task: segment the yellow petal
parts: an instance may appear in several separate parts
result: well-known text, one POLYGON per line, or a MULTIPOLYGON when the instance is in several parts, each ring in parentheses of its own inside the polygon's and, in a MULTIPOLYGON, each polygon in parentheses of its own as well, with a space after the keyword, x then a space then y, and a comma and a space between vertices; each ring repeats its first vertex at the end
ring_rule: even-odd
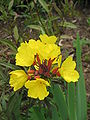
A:
MULTIPOLYGON (((55 44, 44 44, 44 43, 39 41, 38 39, 38 41, 30 40, 29 43, 30 45, 34 52, 35 50, 38 54, 40 58, 41 62, 46 59, 47 60, 49 60, 51 57, 51 59, 55 58, 59 55, 61 54, 60 47, 55 44)), ((49 37, 46 35, 45 35, 45 36, 49 37)))
POLYGON ((40 57, 44 59, 49 60, 51 58, 52 59, 57 57, 59 57, 57 56, 61 54, 60 47, 55 44, 46 44, 43 50, 42 46, 39 52, 40 57))
POLYGON ((21 45, 18 49, 18 53, 16 55, 16 65, 25 66, 31 66, 34 60, 34 55, 35 53, 27 42, 23 43, 21 43, 21 45))
POLYGON ((28 92, 28 96, 32 98, 36 98, 34 99, 39 98, 39 100, 45 100, 43 99, 49 95, 49 92, 47 91, 46 86, 50 86, 50 84, 46 81, 43 79, 40 78, 35 80, 29 81, 28 80, 25 84, 25 87, 29 89, 28 92))
POLYGON ((45 34, 39 36, 41 40, 43 43, 52 44, 56 42, 57 38, 56 36, 48 36, 45 34))
POLYGON ((61 66, 62 56, 61 54, 58 59, 58 67, 60 67, 61 66))
POLYGON ((36 53, 36 52, 38 48, 37 40, 36 42, 34 39, 30 39, 28 43, 35 53, 36 53))
POLYGON ((10 79, 9 83, 11 87, 14 87, 14 91, 16 91, 22 87, 23 87, 23 86, 25 83, 27 79, 28 78, 26 73, 22 70, 17 70, 10 72, 10 79))
POLYGON ((76 65, 75 61, 73 61, 71 56, 69 56, 62 64, 61 69, 66 70, 74 70, 76 66, 76 65))
POLYGON ((74 82, 78 81, 79 77, 79 73, 75 70, 74 70, 76 66, 76 65, 75 61, 73 61, 71 56, 69 56, 62 64, 61 68, 59 70, 60 74, 64 79, 65 81, 70 82, 74 82))
POLYGON ((70 82, 77 82, 79 78, 79 73, 75 70, 71 71, 67 70, 67 71, 60 72, 61 76, 63 77, 65 81, 69 83, 70 82))
POLYGON ((42 55, 44 53, 45 49, 45 44, 44 44, 40 41, 39 40, 35 41, 36 40, 31 40, 30 39, 29 44, 34 52, 36 52, 39 56, 42 63, 43 58, 44 59, 42 55))

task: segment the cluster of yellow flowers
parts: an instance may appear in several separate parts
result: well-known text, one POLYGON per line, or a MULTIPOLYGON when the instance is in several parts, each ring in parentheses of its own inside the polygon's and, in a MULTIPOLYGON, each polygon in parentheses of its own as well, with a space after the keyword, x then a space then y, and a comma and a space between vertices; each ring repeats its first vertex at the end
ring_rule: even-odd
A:
POLYGON ((35 99, 37 98, 40 100, 42 100, 49 95, 49 90, 48 92, 46 86, 50 86, 50 82, 52 81, 48 81, 48 79, 54 76, 58 76, 63 78, 66 82, 74 82, 78 81, 79 77, 79 75, 77 71, 75 69, 76 65, 75 60, 74 62, 71 56, 70 56, 62 63, 61 61, 62 57, 60 49, 61 48, 57 45, 55 43, 57 39, 57 37, 55 36, 48 36, 45 34, 39 36, 40 40, 35 41, 34 39, 30 39, 28 43, 27 42, 23 43, 21 43, 21 45, 18 49, 18 51, 16 55, 16 65, 22 66, 27 68, 27 71, 21 70, 17 70, 10 72, 10 79, 9 84, 10 82, 10 86, 14 88, 14 91, 16 91, 24 86, 28 89, 28 97, 35 98, 35 99))

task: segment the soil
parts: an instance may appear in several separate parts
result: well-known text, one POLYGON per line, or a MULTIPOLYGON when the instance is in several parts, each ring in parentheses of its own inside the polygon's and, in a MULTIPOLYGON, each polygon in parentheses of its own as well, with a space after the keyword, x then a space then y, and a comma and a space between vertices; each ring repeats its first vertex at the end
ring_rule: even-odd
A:
MULTIPOLYGON (((88 40, 89 42, 90 40, 90 28, 87 22, 87 18, 90 17, 90 10, 83 10, 78 18, 73 18, 75 19, 71 20, 77 27, 76 29, 67 28, 65 29, 63 34, 70 36, 70 38, 68 39, 60 39, 60 44, 61 44, 63 48, 62 52, 65 54, 66 54, 68 50, 69 54, 75 56, 75 48, 73 46, 73 42, 76 38, 76 35, 78 31, 81 39, 84 38, 88 40)), ((82 48, 82 61, 84 74, 86 86, 87 96, 87 102, 90 103, 90 45, 84 45, 82 48), (88 56, 89 58, 87 61, 85 58, 85 56, 88 56)), ((5 31, 6 28, 9 29, 9 25, 10 23, 7 24, 0 21, 0 39, 5 38, 11 38, 13 37, 6 32, 8 31, 5 31)), ((0 58, 1 58, 3 53, 6 53, 6 57, 8 54, 7 52, 9 52, 8 47, 2 46, 0 43, 0 58)), ((31 32, 32 34, 32 29, 31 31, 27 31, 26 36, 28 36, 29 39, 31 37, 30 34, 31 32)), ((90 118, 90 110, 88 110, 88 118, 90 118)), ((35 32, 33 37, 32 35, 32 38, 36 38, 35 34, 35 32)), ((27 38, 28 37, 24 38, 27 39, 27 38)))

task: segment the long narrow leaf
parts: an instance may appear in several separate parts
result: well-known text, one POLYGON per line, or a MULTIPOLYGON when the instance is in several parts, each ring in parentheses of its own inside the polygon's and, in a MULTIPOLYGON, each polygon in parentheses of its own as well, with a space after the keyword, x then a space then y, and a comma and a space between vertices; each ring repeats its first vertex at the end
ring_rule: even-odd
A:
POLYGON ((86 120, 87 118, 87 108, 86 95, 85 82, 82 68, 81 55, 81 50, 80 41, 79 34, 77 34, 77 44, 76 51, 77 65, 77 69, 80 73, 80 76, 79 80, 76 85, 76 98, 77 102, 76 100, 77 104, 76 103, 77 110, 77 120, 86 120))
POLYGON ((59 115, 55 106, 52 106, 52 120, 62 120, 59 115))
POLYGON ((42 114, 42 110, 41 112, 39 107, 34 107, 30 108, 29 112, 30 110, 30 119, 28 120, 45 120, 44 114, 42 114))
POLYGON ((26 27, 30 27, 29 28, 41 31, 42 34, 45 34, 45 32, 43 28, 44 27, 42 27, 39 25, 29 25, 26 27))
POLYGON ((14 3, 14 0, 11 0, 8 7, 8 10, 12 10, 11 9, 14 3))
POLYGON ((47 3, 46 4, 45 0, 38 0, 39 2, 46 11, 48 14, 49 11, 47 3))
POLYGON ((75 84, 73 83, 69 83, 68 86, 68 104, 69 116, 69 120, 76 120, 76 115, 75 102, 75 84))
POLYGON ((21 68, 17 66, 10 63, 8 63, 0 61, 0 65, 11 69, 14 70, 19 69, 21 68))
POLYGON ((63 119, 61 120, 67 120, 68 118, 68 111, 67 106, 64 95, 59 85, 54 85, 53 90, 54 99, 56 106, 57 104, 59 114, 61 115, 59 116, 63 119))
POLYGON ((9 120, 13 120, 13 115, 15 119, 16 120, 16 119, 21 120, 20 109, 21 102, 22 96, 22 94, 15 93, 12 97, 11 95, 7 108, 6 113, 8 117, 9 120))
POLYGON ((74 24, 69 22, 67 22, 65 21, 64 23, 62 22, 57 25, 62 26, 67 28, 71 28, 74 29, 78 27, 74 24))
POLYGON ((14 34, 14 38, 15 38, 17 44, 19 38, 18 29, 16 25, 13 30, 14 34))
POLYGON ((0 42, 1 44, 9 46, 16 54, 16 49, 17 49, 15 45, 16 44, 12 44, 14 43, 12 42, 8 39, 0 39, 0 42))

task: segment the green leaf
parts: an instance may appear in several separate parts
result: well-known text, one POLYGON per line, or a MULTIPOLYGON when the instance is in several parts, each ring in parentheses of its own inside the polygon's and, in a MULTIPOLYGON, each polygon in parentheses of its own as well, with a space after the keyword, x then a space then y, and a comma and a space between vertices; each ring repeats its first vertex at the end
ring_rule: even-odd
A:
POLYGON ((90 16, 87 20, 88 25, 90 26, 90 16))
POLYGON ((48 14, 49 11, 47 3, 46 4, 45 0, 38 0, 39 2, 46 11, 48 14))
POLYGON ((68 112, 67 105, 65 99, 65 97, 59 85, 54 85, 53 90, 52 88, 53 96, 55 98, 53 98, 56 105, 57 105, 58 111, 60 115, 60 116, 62 119, 63 120, 67 120, 68 118, 68 112))
POLYGON ((18 120, 16 119, 21 120, 20 109, 21 102, 22 96, 22 94, 15 93, 12 97, 11 95, 7 108, 7 111, 6 112, 9 120, 13 120, 13 115, 15 119, 16 120, 18 120))
POLYGON ((50 21, 54 21, 60 19, 60 17, 58 16, 51 16, 50 19, 50 21))
POLYGON ((16 25, 13 30, 14 34, 14 37, 16 41, 17 42, 19 38, 18 29, 16 25))
MULTIPOLYGON (((89 45, 90 45, 90 40, 84 39, 80 39, 80 46, 89 45)), ((77 41, 75 39, 73 42, 73 47, 76 47, 77 45, 77 41)))
POLYGON ((8 7, 8 10, 12 10, 11 9, 14 3, 14 0, 11 0, 8 7))
POLYGON ((62 11, 58 8, 55 2, 54 1, 53 6, 54 8, 56 12, 57 12, 60 17, 58 18, 62 19, 63 15, 62 16, 62 11))
POLYGON ((62 22, 57 25, 62 26, 68 28, 72 28, 73 29, 77 28, 77 26, 70 22, 65 22, 67 21, 63 22, 62 22))
POLYGON ((76 88, 76 104, 77 112, 76 110, 77 116, 77 120, 86 120, 87 118, 87 106, 86 95, 85 82, 82 68, 81 55, 81 50, 80 41, 79 34, 77 34, 77 42, 76 53, 77 67, 78 72, 79 70, 80 76, 78 83, 77 81, 76 88))
POLYGON ((6 102, 3 96, 2 98, 2 102, 1 100, 2 106, 2 107, 5 111, 6 109, 6 102))
POLYGON ((29 109, 30 115, 30 120, 45 120, 44 114, 42 112, 39 107, 33 107, 29 109))
POLYGON ((57 110, 56 106, 52 106, 52 120, 62 120, 59 115, 57 110))
POLYGON ((0 42, 1 44, 9 46, 16 54, 17 49, 15 45, 16 44, 12 44, 14 43, 10 41, 12 40, 6 39, 0 39, 0 42))
POLYGON ((19 5, 17 6, 16 7, 26 8, 29 9, 27 5, 19 5))
POLYGON ((2 107, 0 103, 0 114, 2 111, 2 107))
POLYGON ((0 65, 1 65, 5 67, 9 68, 13 70, 19 69, 21 68, 17 66, 10 63, 5 63, 7 62, 0 61, 0 65))
POLYGON ((69 83, 68 86, 68 104, 69 116, 69 120, 76 120, 76 112, 75 101, 76 103, 75 98, 75 84, 73 83, 69 83))
POLYGON ((72 39, 72 36, 66 35, 62 35, 61 34, 60 39, 72 39))
POLYGON ((90 53, 86 55, 85 56, 85 60, 86 62, 90 62, 90 53))
POLYGON ((45 32, 43 28, 41 26, 37 25, 28 25, 27 27, 31 28, 32 29, 38 30, 42 32, 42 34, 45 34, 45 32))
POLYGON ((5 82, 7 81, 7 77, 5 73, 3 71, 3 67, 0 66, 0 80, 4 80, 2 81, 5 82))
POLYGON ((32 28, 30 29, 41 30, 41 27, 38 25, 29 25, 26 27, 32 28))

